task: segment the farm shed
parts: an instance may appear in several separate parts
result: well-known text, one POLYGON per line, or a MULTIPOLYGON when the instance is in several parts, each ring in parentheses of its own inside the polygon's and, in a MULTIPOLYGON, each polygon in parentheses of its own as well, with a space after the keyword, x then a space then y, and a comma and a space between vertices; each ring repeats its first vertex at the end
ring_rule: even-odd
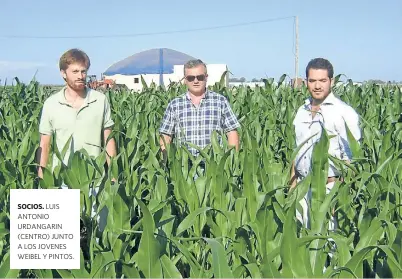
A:
MULTIPOLYGON (((184 65, 188 60, 195 59, 194 57, 178 51, 166 48, 158 48, 140 52, 115 63, 108 68, 103 74, 104 79, 113 79, 116 84, 124 84, 130 89, 137 91, 141 91, 142 89, 141 74, 148 86, 153 82, 158 85, 163 84, 167 87, 172 82, 179 82, 184 76, 184 65)), ((208 85, 212 85, 220 81, 222 75, 227 69, 227 64, 207 64, 208 78, 208 85)), ((226 76, 226 81, 228 84, 228 76, 226 76)), ((206 61, 201 58, 206 64, 206 61)))

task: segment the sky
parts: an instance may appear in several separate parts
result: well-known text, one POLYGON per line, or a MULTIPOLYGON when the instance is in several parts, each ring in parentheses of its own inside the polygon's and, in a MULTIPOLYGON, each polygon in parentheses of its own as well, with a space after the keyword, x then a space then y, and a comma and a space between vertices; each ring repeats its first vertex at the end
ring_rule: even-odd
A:
POLYGON ((278 79, 283 74, 295 76, 295 16, 298 16, 299 58, 298 76, 305 77, 305 68, 310 59, 317 57, 327 58, 333 65, 335 74, 342 74, 354 81, 377 79, 388 81, 402 81, 402 0, 371 1, 367 0, 309 1, 293 0, 252 0, 244 1, 212 0, 190 1, 174 0, 168 1, 108 0, 76 0, 62 1, 2 0, 0 22, 0 82, 10 84, 15 76, 27 83, 35 76, 41 84, 62 84, 58 63, 60 56, 69 48, 80 48, 88 54, 91 60, 90 73, 98 76, 114 63, 136 53, 153 48, 170 48, 200 59, 207 63, 226 64, 234 77, 243 77, 247 79, 268 77, 278 79), (138 34, 177 31, 241 24, 257 21, 267 21, 256 24, 196 31, 136 36, 110 37, 114 35, 138 34), (103 36, 100 38, 73 38, 79 36, 103 36))

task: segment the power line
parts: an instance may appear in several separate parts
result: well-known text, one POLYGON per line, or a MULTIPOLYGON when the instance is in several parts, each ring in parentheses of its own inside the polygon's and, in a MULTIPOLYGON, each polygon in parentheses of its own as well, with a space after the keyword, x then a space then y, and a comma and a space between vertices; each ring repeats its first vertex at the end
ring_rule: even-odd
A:
POLYGON ((200 31, 215 30, 219 29, 236 27, 243 26, 259 24, 269 22, 283 20, 293 18, 296 16, 288 16, 286 17, 281 17, 262 20, 256 21, 252 21, 234 24, 208 27, 189 29, 171 31, 151 32, 145 33, 123 34, 101 35, 77 36, 35 36, 13 35, 0 35, 0 38, 11 39, 87 39, 110 38, 138 37, 143 36, 162 35, 171 34, 184 33, 200 31))

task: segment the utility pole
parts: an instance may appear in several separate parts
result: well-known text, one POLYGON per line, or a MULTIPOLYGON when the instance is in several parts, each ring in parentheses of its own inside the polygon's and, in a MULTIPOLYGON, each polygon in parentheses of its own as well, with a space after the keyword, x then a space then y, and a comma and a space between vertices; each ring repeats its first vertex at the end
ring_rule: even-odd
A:
POLYGON ((299 60, 298 62, 299 57, 299 53, 298 38, 298 16, 296 16, 295 19, 295 86, 298 86, 298 66, 299 60))

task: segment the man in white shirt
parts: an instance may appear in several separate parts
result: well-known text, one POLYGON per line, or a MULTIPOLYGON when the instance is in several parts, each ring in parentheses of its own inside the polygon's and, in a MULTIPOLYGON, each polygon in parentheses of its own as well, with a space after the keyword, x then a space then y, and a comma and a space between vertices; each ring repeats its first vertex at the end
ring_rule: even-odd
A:
MULTIPOLYGON (((312 154, 314 144, 318 142, 321 136, 322 129, 325 129, 329 137, 335 136, 329 139, 329 148, 328 153, 337 158, 348 162, 352 157, 347 135, 345 123, 347 124, 354 138, 359 142, 361 138, 361 133, 359 125, 359 116, 353 108, 335 96, 331 90, 334 81, 333 78, 334 73, 332 64, 327 60, 322 58, 317 58, 310 61, 306 68, 306 81, 310 96, 298 110, 293 123, 296 136, 296 143, 298 147, 306 140, 311 137, 300 149, 292 166, 291 181, 291 190, 296 186, 297 182, 305 178, 312 170, 312 154)), ((328 194, 336 180, 340 177, 340 173, 331 161, 329 161, 328 177, 326 190, 328 194)), ((297 218, 308 227, 308 220, 307 207, 311 198, 311 190, 301 202, 303 209, 303 218, 299 212, 297 218)))

